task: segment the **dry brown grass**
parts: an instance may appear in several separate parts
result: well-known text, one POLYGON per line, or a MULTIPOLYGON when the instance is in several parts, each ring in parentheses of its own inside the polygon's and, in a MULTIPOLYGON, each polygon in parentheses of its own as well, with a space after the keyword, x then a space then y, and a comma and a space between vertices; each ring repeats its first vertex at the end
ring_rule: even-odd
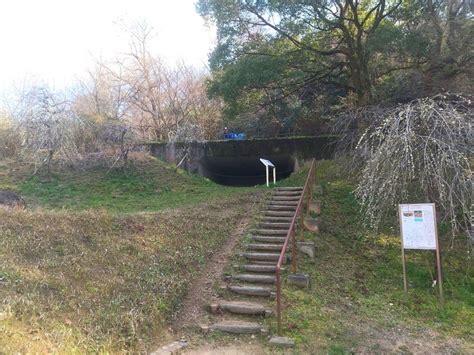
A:
POLYGON ((245 211, 252 208, 251 198, 246 194, 240 197, 233 197, 210 204, 201 204, 193 207, 121 216, 102 211, 65 212, 51 211, 0 211, 0 352, 48 352, 142 351, 167 337, 166 323, 173 315, 190 282, 237 224, 245 211))

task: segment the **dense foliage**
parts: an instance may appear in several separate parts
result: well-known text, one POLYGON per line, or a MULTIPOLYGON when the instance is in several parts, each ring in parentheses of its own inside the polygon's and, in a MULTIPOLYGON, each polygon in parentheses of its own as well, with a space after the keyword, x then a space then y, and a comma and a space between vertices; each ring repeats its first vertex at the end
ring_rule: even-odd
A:
POLYGON ((457 75, 468 72, 472 57, 472 36, 473 32, 472 13, 467 0, 422 1, 374 0, 367 1, 349 0, 302 0, 298 1, 280 0, 199 0, 198 7, 199 12, 218 27, 218 44, 211 56, 210 63, 214 76, 209 88, 211 94, 224 98, 226 118, 232 117, 235 125, 252 130, 257 135, 305 131, 305 121, 323 115, 336 106, 349 104, 359 106, 387 100, 397 101, 411 99, 450 86, 457 75))

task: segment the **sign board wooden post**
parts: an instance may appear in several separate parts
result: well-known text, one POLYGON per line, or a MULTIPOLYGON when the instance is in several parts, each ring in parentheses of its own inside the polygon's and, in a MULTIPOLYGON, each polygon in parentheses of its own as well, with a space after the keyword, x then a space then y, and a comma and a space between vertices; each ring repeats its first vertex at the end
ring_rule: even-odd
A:
POLYGON ((408 287, 406 271, 406 266, 405 249, 420 250, 434 250, 436 254, 437 283, 439 288, 439 294, 441 305, 443 301, 442 273, 441 268, 440 248, 437 230, 436 211, 434 203, 422 203, 420 204, 399 204, 399 211, 402 256, 403 272, 404 288, 405 296, 408 291, 408 287))

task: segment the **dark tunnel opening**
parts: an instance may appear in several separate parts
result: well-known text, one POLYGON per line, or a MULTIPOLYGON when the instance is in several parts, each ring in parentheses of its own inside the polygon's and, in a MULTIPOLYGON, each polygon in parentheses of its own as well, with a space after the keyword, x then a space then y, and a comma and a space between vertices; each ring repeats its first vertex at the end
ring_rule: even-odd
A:
MULTIPOLYGON (((205 157, 201 159, 200 163, 202 170, 204 176, 219 184, 234 186, 251 186, 265 184, 266 180, 265 166, 259 161, 260 157, 205 157)), ((285 178, 291 175, 294 170, 295 161, 291 156, 287 155, 262 156, 270 161, 276 166, 277 174, 277 180, 285 178)), ((273 181, 272 169, 270 169, 270 181, 273 181)))

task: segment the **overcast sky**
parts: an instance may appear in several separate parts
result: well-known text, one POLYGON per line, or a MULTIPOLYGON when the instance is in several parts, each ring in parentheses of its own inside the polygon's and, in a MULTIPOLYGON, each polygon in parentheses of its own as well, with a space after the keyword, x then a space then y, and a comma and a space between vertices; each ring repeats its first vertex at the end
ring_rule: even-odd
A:
POLYGON ((82 75, 92 63, 94 57, 109 58, 126 49, 127 39, 116 23, 122 21, 128 23, 139 20, 144 20, 156 30, 157 35, 153 42, 153 51, 172 63, 182 60, 189 64, 203 66, 207 64, 207 57, 215 43, 215 31, 206 27, 203 20, 195 11, 195 0, 1 0, 0 5, 0 90, 4 90, 10 86, 12 82, 19 82, 31 76, 38 81, 44 81, 57 88, 67 86, 77 77, 82 75))

